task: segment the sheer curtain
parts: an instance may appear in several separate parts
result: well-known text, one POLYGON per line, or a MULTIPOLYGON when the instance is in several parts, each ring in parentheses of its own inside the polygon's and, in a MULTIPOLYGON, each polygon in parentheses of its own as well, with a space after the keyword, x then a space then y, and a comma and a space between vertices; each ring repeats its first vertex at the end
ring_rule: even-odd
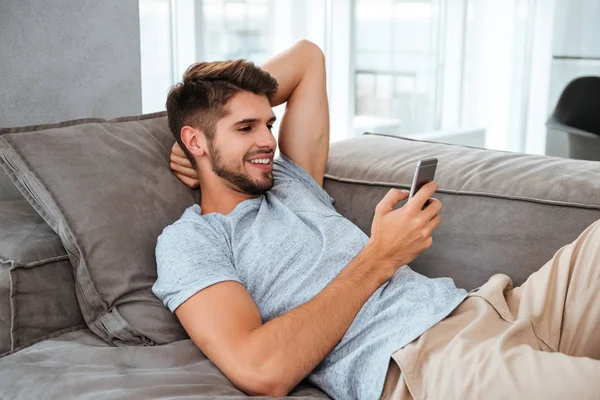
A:
POLYGON ((530 90, 532 82, 533 46, 535 27, 536 0, 468 0, 465 25, 466 37, 463 60, 464 66, 462 104, 460 119, 461 125, 473 125, 484 126, 486 130, 486 147, 496 149, 523 152, 525 147, 530 90))
POLYGON ((144 113, 154 112, 164 110, 168 89, 173 83, 172 43, 171 38, 171 6, 169 0, 143 0, 139 1, 140 24, 141 60, 142 100, 142 109, 144 113))
MULTIPOLYGON (((540 0, 414 0, 356 0, 355 17, 355 110, 354 127, 356 135, 366 130, 378 130, 399 135, 478 145, 501 150, 526 151, 528 128, 539 132, 545 122, 544 108, 550 57, 548 44, 551 31, 547 26, 551 19, 539 17, 540 0), (541 108, 529 101, 530 97, 540 95, 541 108), (545 46, 542 52, 532 46, 534 42, 545 46), (437 130, 437 134, 425 134, 437 130)), ((543 6, 551 9, 553 1, 546 1, 543 6)))

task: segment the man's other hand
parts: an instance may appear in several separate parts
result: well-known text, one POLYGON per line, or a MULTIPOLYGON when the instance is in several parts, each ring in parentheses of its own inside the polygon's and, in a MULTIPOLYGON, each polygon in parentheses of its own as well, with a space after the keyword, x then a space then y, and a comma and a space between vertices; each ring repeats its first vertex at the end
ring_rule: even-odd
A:
POLYGON ((172 148, 170 159, 170 167, 173 171, 176 177, 189 187, 193 189, 199 186, 198 174, 190 162, 177 142, 176 141, 172 148))

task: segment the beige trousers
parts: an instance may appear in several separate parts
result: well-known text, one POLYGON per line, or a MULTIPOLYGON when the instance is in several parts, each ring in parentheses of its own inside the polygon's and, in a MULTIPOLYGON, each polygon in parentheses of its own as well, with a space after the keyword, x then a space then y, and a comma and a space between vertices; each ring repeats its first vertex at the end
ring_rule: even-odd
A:
POLYGON ((503 274, 494 275, 478 290, 471 293, 453 313, 408 345, 392 354, 381 399, 600 399, 600 302, 600 220, 592 224, 573 242, 559 249, 550 261, 534 274, 521 286, 513 289, 511 279, 503 274))

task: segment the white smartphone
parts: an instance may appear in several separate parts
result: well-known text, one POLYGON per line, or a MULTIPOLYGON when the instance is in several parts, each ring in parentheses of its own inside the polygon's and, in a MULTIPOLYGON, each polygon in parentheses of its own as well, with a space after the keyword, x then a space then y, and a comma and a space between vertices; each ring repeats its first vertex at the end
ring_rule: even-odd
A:
MULTIPOLYGON (((438 162, 438 158, 426 158, 418 161, 415 171, 411 187, 409 196, 409 200, 415 195, 422 186, 429 182, 434 180, 435 173, 437 166, 438 162)), ((422 208, 425 208, 431 202, 429 198, 422 208)))

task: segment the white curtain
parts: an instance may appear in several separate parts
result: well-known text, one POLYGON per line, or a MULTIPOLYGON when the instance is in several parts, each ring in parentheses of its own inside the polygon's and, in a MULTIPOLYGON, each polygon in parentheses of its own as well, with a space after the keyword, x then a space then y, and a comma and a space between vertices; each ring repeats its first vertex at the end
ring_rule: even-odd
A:
POLYGON ((466 37, 463 59, 464 65, 462 103, 460 121, 463 126, 483 126, 486 130, 486 147, 496 149, 514 151, 524 151, 526 136, 529 100, 532 76, 533 48, 535 29, 536 2, 532 0, 468 0, 465 25, 466 37))

